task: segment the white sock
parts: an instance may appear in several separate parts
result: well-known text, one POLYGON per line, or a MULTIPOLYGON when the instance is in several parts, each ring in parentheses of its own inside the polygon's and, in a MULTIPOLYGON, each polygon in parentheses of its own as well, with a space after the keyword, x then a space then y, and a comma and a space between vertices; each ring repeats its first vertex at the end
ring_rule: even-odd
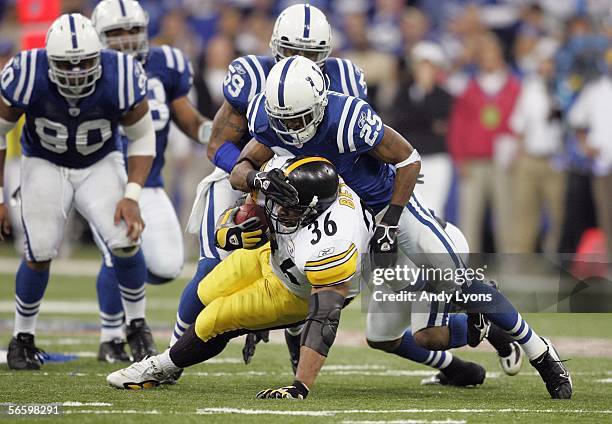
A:
POLYGON ((517 322, 513 328, 506 332, 515 340, 519 343, 531 361, 534 360, 540 356, 548 350, 548 347, 541 337, 535 333, 523 319, 519 313, 517 322))
POLYGON ((132 320, 140 318, 145 318, 146 301, 145 290, 145 286, 144 283, 142 287, 134 289, 130 289, 119 285, 122 303, 125 314, 125 321, 128 325, 132 320))
POLYGON ((101 329, 100 334, 100 343, 111 341, 116 338, 121 338, 119 339, 125 340, 124 319, 124 315, 123 311, 116 314, 107 314, 103 312, 100 312, 101 329))
POLYGON ((175 365, 172 361, 170 357, 170 349, 166 349, 163 353, 157 356, 161 367, 163 371, 167 374, 171 374, 176 372, 181 369, 175 365))
POLYGON ((16 305, 13 336, 17 336, 18 333, 28 333, 34 335, 36 326, 37 318, 39 314, 39 310, 42 299, 37 302, 28 304, 23 302, 16 295, 16 305), (27 316, 23 315, 20 311, 27 312, 27 316))

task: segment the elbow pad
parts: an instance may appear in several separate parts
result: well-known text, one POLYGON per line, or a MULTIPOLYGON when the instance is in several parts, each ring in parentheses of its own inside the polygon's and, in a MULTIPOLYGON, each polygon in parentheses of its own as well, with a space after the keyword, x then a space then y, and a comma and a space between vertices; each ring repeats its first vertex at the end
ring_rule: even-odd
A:
POLYGON ((17 122, 14 122, 8 121, 0 117, 0 150, 3 150, 7 148, 6 135, 16 126, 17 122))
POLYGON ((302 334, 301 345, 306 346, 326 357, 335 339, 341 313, 341 310, 344 305, 345 297, 336 292, 325 290, 312 294, 310 298, 308 315, 306 319, 306 323, 305 328, 302 334))
POLYGON ((150 113, 147 113, 137 122, 132 125, 127 126, 123 126, 123 131, 130 141, 127 150, 127 156, 155 156, 156 152, 156 137, 152 119, 150 113))

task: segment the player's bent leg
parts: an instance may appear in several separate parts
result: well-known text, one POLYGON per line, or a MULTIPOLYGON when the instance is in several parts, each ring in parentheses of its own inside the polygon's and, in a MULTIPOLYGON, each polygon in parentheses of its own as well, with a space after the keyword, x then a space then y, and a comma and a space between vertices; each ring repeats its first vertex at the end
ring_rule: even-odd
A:
POLYGON ((163 284, 171 281, 178 277, 182 269, 184 262, 183 242, 180 224, 171 202, 163 188, 143 188, 139 203, 143 220, 147 224, 142 236, 142 247, 148 272, 146 281, 150 284, 163 284))

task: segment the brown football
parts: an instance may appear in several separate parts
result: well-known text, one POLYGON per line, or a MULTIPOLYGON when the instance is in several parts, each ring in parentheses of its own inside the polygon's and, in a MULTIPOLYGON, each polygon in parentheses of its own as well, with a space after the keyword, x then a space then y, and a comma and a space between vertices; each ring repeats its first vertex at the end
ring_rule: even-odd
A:
POLYGON ((234 219, 235 224, 240 224, 248 219, 254 217, 258 217, 263 227, 267 229, 267 221, 264 208, 254 203, 249 203, 242 205, 236 213, 234 219))

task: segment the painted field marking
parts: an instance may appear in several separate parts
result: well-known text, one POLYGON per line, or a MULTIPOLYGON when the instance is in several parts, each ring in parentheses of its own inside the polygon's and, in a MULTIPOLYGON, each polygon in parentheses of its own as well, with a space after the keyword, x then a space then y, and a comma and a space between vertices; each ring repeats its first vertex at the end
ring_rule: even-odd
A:
POLYGON ((197 414, 204 415, 227 414, 260 415, 277 415, 300 416, 332 416, 346 414, 377 414, 422 413, 526 413, 534 413, 547 414, 551 413, 576 414, 612 414, 612 410, 592 410, 576 409, 572 410, 554 409, 521 409, 517 408, 497 409, 452 409, 448 408, 432 409, 408 409, 386 410, 328 410, 312 411, 266 410, 252 409, 230 408, 201 408, 197 409, 197 414))
POLYGON ((598 383, 608 384, 612 384, 612 378, 608 378, 604 379, 600 379, 594 381, 598 383))
POLYGON ((464 424, 468 422, 465 420, 454 420, 449 418, 445 420, 428 420, 412 419, 402 420, 380 421, 364 421, 346 420, 340 422, 343 424, 464 424))
POLYGON ((127 414, 150 415, 161 415, 162 413, 156 410, 68 410, 63 413, 70 414, 92 414, 96 415, 111 414, 127 414))

